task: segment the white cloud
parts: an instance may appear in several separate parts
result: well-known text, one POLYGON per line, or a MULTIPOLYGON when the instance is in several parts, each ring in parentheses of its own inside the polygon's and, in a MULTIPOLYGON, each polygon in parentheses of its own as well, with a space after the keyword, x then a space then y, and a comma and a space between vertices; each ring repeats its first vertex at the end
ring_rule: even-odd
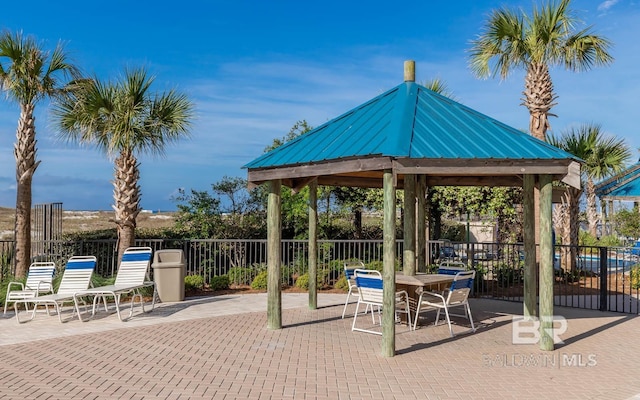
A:
POLYGON ((601 12, 606 12, 612 8, 619 0, 606 0, 598 5, 597 10, 601 12))

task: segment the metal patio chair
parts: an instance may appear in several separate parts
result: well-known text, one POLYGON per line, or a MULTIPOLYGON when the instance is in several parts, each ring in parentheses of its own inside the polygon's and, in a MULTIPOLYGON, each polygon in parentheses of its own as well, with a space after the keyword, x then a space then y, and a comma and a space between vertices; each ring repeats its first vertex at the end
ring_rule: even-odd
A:
POLYGON ((473 282, 475 277, 475 270, 457 272, 450 287, 442 294, 426 291, 422 291, 418 300, 414 323, 415 330, 421 310, 427 310, 436 309, 437 313, 434 325, 438 324, 441 311, 444 310, 445 315, 451 336, 454 337, 450 316, 452 315, 464 317, 468 319, 471 325, 471 330, 475 333, 475 328, 468 300, 469 295, 473 286, 473 282), (450 308, 462 307, 465 313, 461 315, 455 314, 450 314, 450 308))

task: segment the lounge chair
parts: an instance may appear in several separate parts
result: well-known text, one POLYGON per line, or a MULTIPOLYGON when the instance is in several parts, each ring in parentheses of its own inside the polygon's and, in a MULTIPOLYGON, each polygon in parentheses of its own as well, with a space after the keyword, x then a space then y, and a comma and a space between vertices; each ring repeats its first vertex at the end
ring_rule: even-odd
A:
MULTIPOLYGON (((53 292, 53 287, 52 282, 55 271, 55 263, 51 262, 35 262, 30 265, 25 283, 19 282, 9 282, 6 295, 3 314, 6 314, 8 303, 20 300, 32 298, 53 292)), ((28 303, 24 303, 28 312, 28 303)))
MULTIPOLYGON (((74 298, 77 306, 77 300, 86 296, 93 296, 94 298, 91 316, 95 315, 97 303, 101 298, 104 302, 106 311, 107 309, 106 297, 113 297, 114 299, 116 312, 120 321, 128 320, 133 314, 133 310, 136 299, 139 301, 143 312, 149 312, 155 308, 156 288, 155 282, 148 280, 148 273, 152 255, 152 249, 149 247, 130 247, 123 252, 122 260, 118 269, 114 284, 93 288, 85 289, 74 294, 74 298), (153 294, 151 310, 146 311, 144 307, 144 301, 141 290, 146 287, 153 287, 153 294), (131 295, 130 310, 129 315, 124 319, 120 312, 120 300, 123 295, 131 295)), ((83 321, 82 316, 79 315, 79 319, 83 321)))
POLYGON ((459 272, 467 270, 467 266, 465 263, 456 261, 445 261, 440 263, 437 273, 440 274, 455 275, 459 272))
POLYGON ((18 303, 33 303, 34 306, 30 320, 35 317, 38 305, 54 305, 60 321, 62 323, 61 306, 65 303, 74 302, 74 314, 79 312, 78 305, 74 298, 74 294, 80 291, 85 290, 89 287, 91 281, 91 277, 96 265, 96 257, 92 256, 73 256, 68 261, 65 267, 57 292, 53 294, 18 300, 14 301, 14 307, 16 314, 16 319, 19 323, 26 322, 19 320, 18 303))

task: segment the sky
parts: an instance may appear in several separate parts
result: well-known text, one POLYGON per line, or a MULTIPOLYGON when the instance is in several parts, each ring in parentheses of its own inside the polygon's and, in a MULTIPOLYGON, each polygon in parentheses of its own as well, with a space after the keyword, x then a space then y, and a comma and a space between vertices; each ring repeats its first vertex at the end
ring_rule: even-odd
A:
MULTIPOLYGON (((361 1, 217 0, 149 1, 113 0, 108 2, 35 0, 28 2, 4 2, 0 10, 0 29, 34 36, 47 50, 62 42, 73 61, 88 75, 104 80, 117 80, 126 68, 144 67, 155 77, 152 92, 174 89, 187 94, 196 107, 190 137, 167 147, 163 157, 140 155, 142 209, 172 212, 176 207, 178 189, 208 191, 225 176, 246 178, 248 172, 241 167, 261 155, 274 139, 284 137, 297 121, 305 120, 315 128, 403 82, 403 61, 415 60, 418 84, 437 78, 445 82, 457 101, 520 130, 528 130, 529 112, 521 104, 525 70, 516 70, 506 79, 476 79, 469 67, 469 44, 479 34, 491 11, 504 6, 529 13, 538 1, 463 0, 444 2, 409 0, 401 3, 379 0, 361 1)), ((573 0, 571 8, 580 20, 613 43, 614 64, 578 73, 555 68, 550 71, 558 98, 550 122, 554 136, 585 123, 599 123, 607 135, 623 138, 632 150, 631 164, 639 159, 640 135, 637 123, 640 86, 640 4, 636 0, 573 0)), ((33 204, 62 202, 64 210, 110 210, 113 203, 113 160, 92 148, 60 141, 51 120, 47 102, 36 105, 37 159, 41 161, 33 179, 33 204)), ((16 196, 14 146, 19 106, 0 97, 0 207, 14 207, 16 196)))

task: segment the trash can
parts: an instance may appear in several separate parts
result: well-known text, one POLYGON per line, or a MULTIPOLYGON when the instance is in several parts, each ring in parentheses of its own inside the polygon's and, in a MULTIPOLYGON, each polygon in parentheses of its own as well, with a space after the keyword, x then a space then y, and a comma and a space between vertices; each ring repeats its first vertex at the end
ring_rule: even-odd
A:
POLYGON ((184 300, 184 281, 186 265, 184 254, 181 249, 166 249, 155 251, 152 265, 155 283, 159 297, 162 302, 175 302, 184 300))

